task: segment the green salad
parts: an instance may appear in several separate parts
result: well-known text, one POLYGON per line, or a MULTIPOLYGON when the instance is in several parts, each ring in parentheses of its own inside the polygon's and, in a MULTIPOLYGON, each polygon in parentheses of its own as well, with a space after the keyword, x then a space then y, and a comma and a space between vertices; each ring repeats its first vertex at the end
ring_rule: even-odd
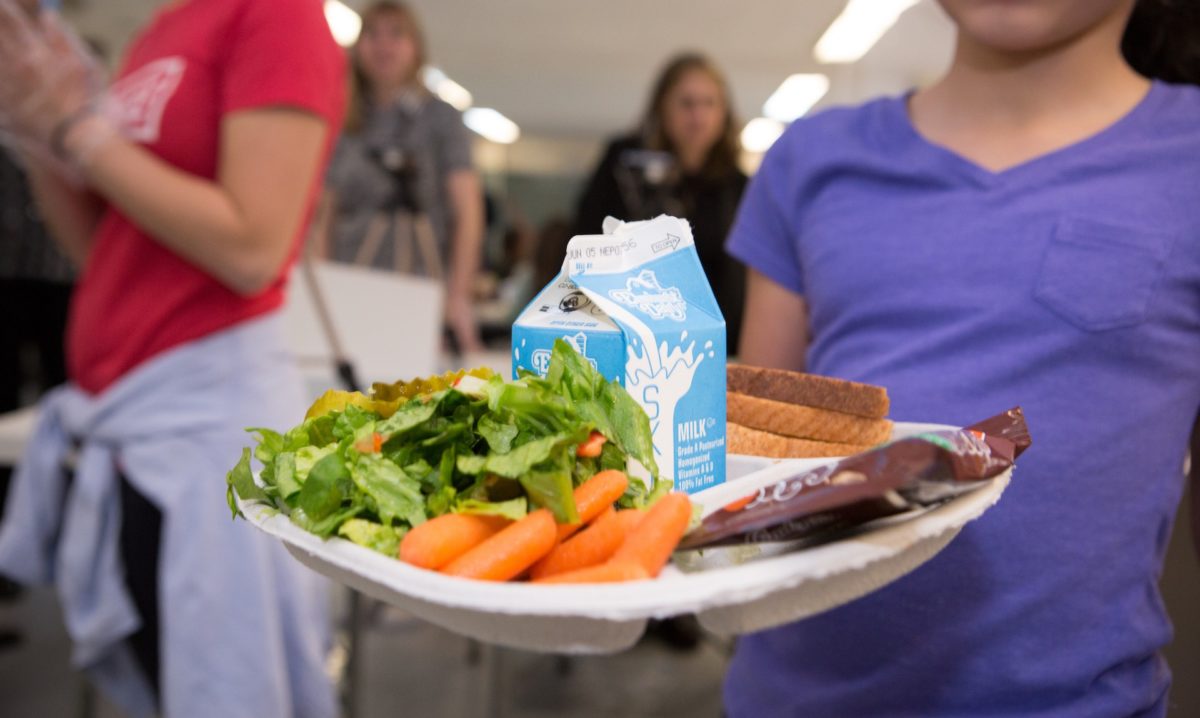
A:
POLYGON ((329 391, 314 404, 303 423, 284 433, 264 428, 248 429, 258 440, 252 453, 248 447, 227 477, 229 506, 236 517, 239 513, 235 497, 267 503, 287 515, 295 524, 322 537, 337 535, 393 557, 404 532, 424 521, 448 512, 502 515, 517 520, 533 507, 549 508, 559 523, 578 522, 573 488, 602 469, 624 469, 632 458, 648 470, 650 485, 632 476, 620 505, 641 508, 670 490, 670 481, 659 478, 647 414, 619 384, 607 381, 565 341, 557 340, 546 377, 527 375, 509 383, 483 369, 413 382, 374 386, 370 393, 329 391), (257 482, 253 473, 252 456, 261 465, 257 482))

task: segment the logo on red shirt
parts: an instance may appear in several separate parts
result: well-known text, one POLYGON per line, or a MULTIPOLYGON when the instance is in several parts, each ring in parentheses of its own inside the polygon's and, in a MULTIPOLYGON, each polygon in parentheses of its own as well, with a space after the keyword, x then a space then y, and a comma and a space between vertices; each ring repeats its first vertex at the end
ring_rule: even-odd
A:
POLYGON ((110 101, 123 135, 131 140, 145 144, 153 144, 159 139, 162 119, 166 105, 178 87, 187 65, 183 57, 173 56, 150 62, 114 83, 109 91, 110 101))

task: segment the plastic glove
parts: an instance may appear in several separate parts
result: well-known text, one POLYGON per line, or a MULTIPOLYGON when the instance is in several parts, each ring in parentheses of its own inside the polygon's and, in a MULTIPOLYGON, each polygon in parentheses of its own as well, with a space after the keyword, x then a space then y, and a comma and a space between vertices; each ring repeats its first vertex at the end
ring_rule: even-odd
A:
POLYGON ((69 124, 98 109, 104 82, 98 68, 76 37, 62 24, 55 13, 41 12, 35 19, 25 6, 29 3, 15 0, 0 0, 0 141, 23 154, 54 156, 52 141, 69 128, 69 124))

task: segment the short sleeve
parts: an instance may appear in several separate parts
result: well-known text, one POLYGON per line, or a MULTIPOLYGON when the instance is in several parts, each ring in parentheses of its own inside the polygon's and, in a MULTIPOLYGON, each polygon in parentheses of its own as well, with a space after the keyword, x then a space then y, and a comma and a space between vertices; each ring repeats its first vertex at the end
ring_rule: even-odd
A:
POLYGON ((738 212, 725 247, 728 254, 784 287, 798 294, 804 294, 803 276, 796 244, 796 237, 790 213, 786 211, 777 194, 781 188, 790 185, 787 179, 792 162, 786 135, 769 150, 760 167, 744 193, 738 212))
POLYGON ((258 107, 287 106, 308 110, 339 125, 345 100, 345 56, 333 39, 320 3, 312 0, 248 0, 231 28, 228 50, 222 74, 221 114, 258 107))
POLYGON ((435 100, 440 105, 436 108, 435 129, 437 140, 437 163, 443 177, 456 171, 473 169, 471 141, 461 113, 451 105, 435 100))

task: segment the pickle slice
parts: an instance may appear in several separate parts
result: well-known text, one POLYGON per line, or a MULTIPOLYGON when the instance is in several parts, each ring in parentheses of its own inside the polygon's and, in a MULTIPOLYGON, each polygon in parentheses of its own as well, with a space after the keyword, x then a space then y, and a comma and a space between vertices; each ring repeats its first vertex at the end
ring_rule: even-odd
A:
POLYGON ((496 373, 486 366, 471 369, 461 369, 437 375, 392 383, 373 383, 369 396, 360 392, 331 389, 327 391, 312 404, 305 415, 306 419, 316 418, 331 412, 343 411, 349 404, 378 414, 383 418, 390 417, 400 405, 415 397, 432 394, 452 387, 461 377, 468 375, 487 381, 496 373))

